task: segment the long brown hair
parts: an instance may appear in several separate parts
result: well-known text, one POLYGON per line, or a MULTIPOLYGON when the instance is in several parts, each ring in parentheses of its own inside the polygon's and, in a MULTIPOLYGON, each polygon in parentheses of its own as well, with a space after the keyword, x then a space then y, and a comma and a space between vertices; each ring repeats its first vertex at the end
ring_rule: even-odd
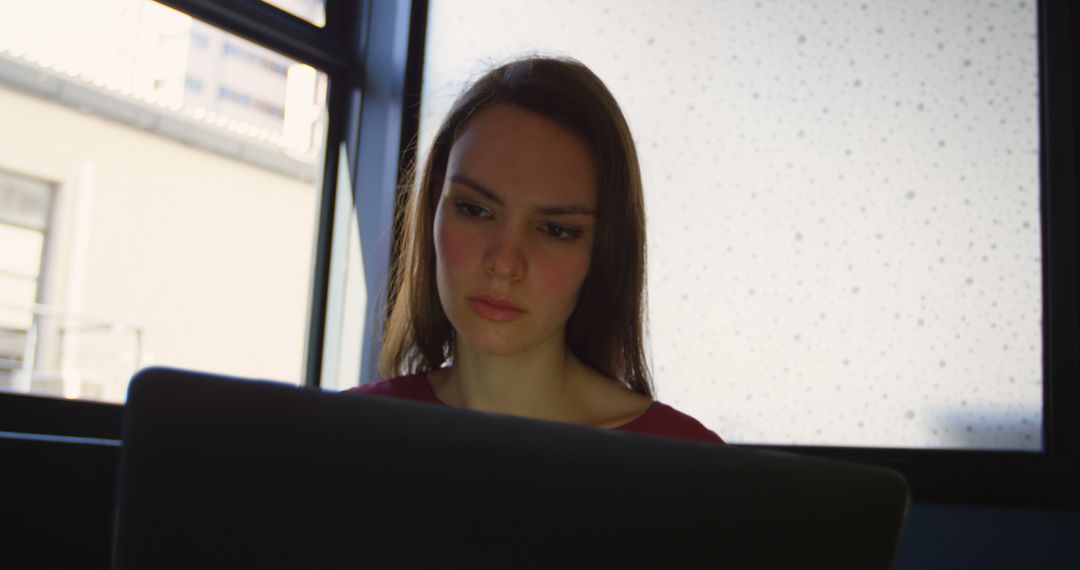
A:
POLYGON ((597 221, 590 266, 575 309, 566 324, 566 343, 576 357, 593 369, 622 382, 641 395, 653 397, 643 344, 645 308, 645 221, 641 176, 636 150, 627 122, 611 93, 593 72, 576 60, 545 57, 529 57, 501 65, 482 76, 457 99, 436 134, 416 186, 414 172, 402 178, 409 185, 397 212, 402 232, 395 252, 397 263, 387 294, 392 307, 386 326, 379 368, 383 378, 438 369, 452 355, 454 331, 442 308, 436 286, 436 258, 432 225, 452 146, 473 113, 497 104, 513 104, 545 117, 581 137, 593 153, 597 174, 597 221))

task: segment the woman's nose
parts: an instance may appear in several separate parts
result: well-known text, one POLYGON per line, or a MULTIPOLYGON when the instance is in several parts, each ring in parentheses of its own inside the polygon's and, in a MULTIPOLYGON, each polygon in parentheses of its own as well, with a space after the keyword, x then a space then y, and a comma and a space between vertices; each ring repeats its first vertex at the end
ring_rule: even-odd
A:
POLYGON ((497 278, 509 281, 517 281, 524 277, 527 269, 527 264, 521 239, 514 236, 509 232, 505 232, 498 236, 485 253, 484 264, 487 273, 497 278))

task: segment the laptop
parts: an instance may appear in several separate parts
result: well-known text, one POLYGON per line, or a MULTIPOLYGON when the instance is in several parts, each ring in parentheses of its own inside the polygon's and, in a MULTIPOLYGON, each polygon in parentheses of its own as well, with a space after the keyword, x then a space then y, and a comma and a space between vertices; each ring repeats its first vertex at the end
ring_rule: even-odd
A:
POLYGON ((364 395, 333 393, 175 369, 153 368, 138 372, 128 389, 112 564, 116 570, 178 568, 763 568, 890 568, 909 501, 907 485, 897 473, 881 468, 512 417, 364 395))

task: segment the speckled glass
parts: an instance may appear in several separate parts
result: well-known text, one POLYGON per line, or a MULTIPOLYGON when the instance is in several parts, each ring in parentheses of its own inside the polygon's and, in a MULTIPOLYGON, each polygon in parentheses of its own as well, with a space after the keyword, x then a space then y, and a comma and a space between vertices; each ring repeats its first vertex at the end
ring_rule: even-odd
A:
POLYGON ((605 80, 623 107, 640 149, 645 184, 649 245, 649 348, 659 399, 691 414, 731 442, 926 448, 1041 450, 1042 370, 1036 8, 1033 1, 932 0, 696 1, 571 1, 431 0, 427 42, 420 141, 424 149, 450 103, 468 81, 495 64, 525 53, 573 55, 605 80))

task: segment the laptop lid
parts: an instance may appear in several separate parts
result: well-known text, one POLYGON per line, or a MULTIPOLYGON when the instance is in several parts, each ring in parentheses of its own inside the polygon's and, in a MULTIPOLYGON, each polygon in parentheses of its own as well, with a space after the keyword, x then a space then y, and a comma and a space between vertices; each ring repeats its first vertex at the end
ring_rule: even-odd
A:
POLYGON ((137 373, 128 390, 118 498, 113 568, 430 568, 723 567, 889 568, 909 501, 906 484, 898 474, 880 468, 511 417, 363 395, 323 393, 269 382, 251 381, 158 367, 137 373))

